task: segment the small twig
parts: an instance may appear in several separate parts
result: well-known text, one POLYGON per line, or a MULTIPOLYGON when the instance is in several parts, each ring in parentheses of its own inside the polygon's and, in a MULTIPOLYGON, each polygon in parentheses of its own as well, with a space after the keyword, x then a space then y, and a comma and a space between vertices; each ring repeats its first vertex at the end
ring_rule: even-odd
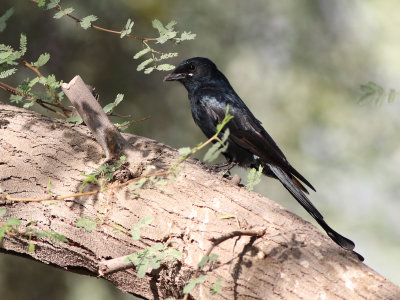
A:
MULTIPOLYGON (((218 139, 218 134, 219 136, 220 131, 219 131, 216 133, 210 138, 205 142, 193 148, 189 153, 184 156, 182 160, 179 160, 174 164, 170 167, 170 171, 173 172, 181 162, 185 160, 195 153, 203 148, 213 141, 213 140, 218 139)), ((222 128, 221 129, 222 131, 222 128)))
POLYGON ((32 65, 22 57, 18 59, 28 68, 35 72, 39 77, 43 77, 43 76, 37 67, 35 67, 32 65))
POLYGON ((67 118, 68 117, 67 112, 71 112, 71 110, 62 106, 61 104, 48 102, 39 98, 36 98, 26 94, 21 90, 20 90, 2 82, 0 82, 0 88, 12 94, 21 96, 25 98, 35 102, 41 106, 65 118, 67 118), (48 105, 56 107, 62 110, 64 112, 60 112, 50 108, 45 105, 48 105))
POLYGON ((141 122, 147 120, 151 118, 151 116, 147 117, 145 117, 141 119, 137 120, 134 120, 125 124, 119 125, 116 127, 121 128, 122 128, 130 125, 136 123, 141 122))
MULTIPOLYGON (((209 248, 204 256, 210 256, 210 255, 214 248, 223 242, 229 239, 240 236, 245 236, 260 237, 264 235, 266 231, 265 229, 259 231, 251 230, 237 231, 233 231, 220 237, 216 238, 211 238, 208 240, 212 242, 212 244, 209 248)), ((192 278, 197 278, 199 274, 201 268, 198 264, 194 274, 192 278)), ((187 300, 189 296, 189 293, 184 296, 183 300, 187 300)))
MULTIPOLYGON (((24 64, 24 66, 30 69, 35 72, 38 76, 39 77, 44 77, 39 70, 40 69, 36 67, 31 64, 25 59, 22 57, 18 59, 24 64)), ((58 106, 63 112, 66 117, 68 117, 68 109, 64 108, 64 107, 61 102, 61 101, 57 95, 53 92, 52 91, 51 95, 55 100, 57 102, 58 106)), ((50 86, 47 84, 45 84, 45 86, 50 92, 50 86)))
POLYGON ((227 240, 238 236, 251 236, 260 237, 264 235, 265 233, 265 229, 263 230, 257 231, 253 230, 233 231, 229 233, 218 238, 212 238, 208 239, 212 242, 212 245, 208 251, 206 252, 210 252, 206 255, 208 256, 210 254, 214 247, 227 240))
POLYGON ((115 272, 127 269, 132 268, 133 264, 132 261, 128 260, 129 255, 125 255, 127 256, 118 257, 113 259, 107 260, 105 260, 99 263, 98 270, 99 277, 102 277, 107 274, 115 273, 115 272))
POLYGON ((169 174, 168 170, 156 173, 143 175, 132 179, 120 184, 116 185, 112 185, 104 189, 100 190, 96 190, 88 192, 78 193, 62 196, 51 196, 40 198, 15 198, 8 195, 4 195, 0 196, 0 201, 4 200, 8 201, 21 202, 37 202, 53 200, 54 201, 60 201, 65 200, 70 198, 74 198, 82 196, 93 195, 101 193, 110 190, 122 187, 130 184, 139 180, 143 178, 148 178, 154 176, 163 176, 169 174))
MULTIPOLYGON (((91 24, 91 27, 97 30, 98 30, 115 34, 120 35, 124 31, 109 30, 111 29, 103 28, 103 27, 91 24)), ((147 42, 145 41, 157 40, 157 38, 148 38, 140 37, 129 34, 126 35, 126 37, 135 39, 140 41, 143 43, 147 42)), ((66 14, 66 16, 67 16, 73 20, 78 23, 81 23, 81 20, 78 18, 70 14, 66 14)), ((61 7, 59 6, 52 8, 53 10, 57 11, 61 11, 61 7)), ((38 0, 29 0, 32 2, 37 4, 38 2, 38 0)))

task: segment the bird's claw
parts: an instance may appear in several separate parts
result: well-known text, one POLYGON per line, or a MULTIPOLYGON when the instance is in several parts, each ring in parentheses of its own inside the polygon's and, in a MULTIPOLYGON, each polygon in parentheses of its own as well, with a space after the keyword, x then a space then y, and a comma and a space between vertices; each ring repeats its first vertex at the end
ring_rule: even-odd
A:
POLYGON ((237 165, 235 162, 223 162, 225 163, 216 164, 208 166, 207 165, 207 170, 213 173, 217 173, 222 175, 222 177, 230 177, 231 174, 230 171, 233 167, 237 165))

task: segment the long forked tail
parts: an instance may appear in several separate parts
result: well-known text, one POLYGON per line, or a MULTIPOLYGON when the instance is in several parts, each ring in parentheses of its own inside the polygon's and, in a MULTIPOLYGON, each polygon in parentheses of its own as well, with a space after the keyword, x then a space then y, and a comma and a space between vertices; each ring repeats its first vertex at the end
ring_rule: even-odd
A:
POLYGON ((268 164, 267 165, 273 173, 294 198, 298 201, 326 232, 331 239, 336 243, 343 248, 354 252, 362 262, 364 260, 362 256, 355 252, 353 250, 355 245, 352 241, 341 235, 334 230, 326 223, 321 214, 310 201, 304 193, 300 189, 291 179, 288 174, 278 167, 268 164))

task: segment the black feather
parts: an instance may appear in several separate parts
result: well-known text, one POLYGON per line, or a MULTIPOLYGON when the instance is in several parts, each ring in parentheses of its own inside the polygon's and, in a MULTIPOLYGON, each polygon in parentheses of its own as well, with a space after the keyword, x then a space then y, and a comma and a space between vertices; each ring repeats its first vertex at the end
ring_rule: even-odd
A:
MULTIPOLYGON (((354 249, 354 243, 336 232, 324 221, 323 217, 303 192, 307 192, 306 188, 301 184, 299 180, 315 191, 314 187, 297 171, 293 168, 279 147, 262 126, 261 122, 255 117, 231 86, 227 78, 219 71, 214 63, 206 58, 196 57, 182 62, 173 72, 165 77, 163 81, 180 81, 187 90, 194 121, 208 138, 214 135, 217 131, 216 127, 224 118, 227 106, 229 104, 229 113, 234 117, 226 126, 231 131, 228 140, 229 146, 224 155, 228 160, 246 168, 264 166, 263 174, 278 179, 294 198, 299 202, 327 233, 332 240, 345 249, 350 250, 354 249)), ((362 257, 357 254, 361 260, 362 257)))

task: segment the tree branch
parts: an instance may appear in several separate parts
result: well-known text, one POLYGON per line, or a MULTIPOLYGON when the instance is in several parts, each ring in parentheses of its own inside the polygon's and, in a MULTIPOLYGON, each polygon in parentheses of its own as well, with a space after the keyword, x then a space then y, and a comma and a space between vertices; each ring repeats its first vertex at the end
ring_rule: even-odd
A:
MULTIPOLYGON (((218 260, 206 274, 206 280, 189 294, 195 299, 254 299, 295 298, 312 299, 316 298, 337 299, 399 299, 400 289, 361 262, 352 254, 340 248, 316 228, 268 199, 206 171, 198 162, 188 159, 173 181, 161 184, 150 181, 140 188, 131 184, 91 195, 87 194, 67 201, 15 202, 0 200, 0 208, 7 211, 0 219, 2 226, 12 217, 21 223, 12 227, 15 232, 29 232, 48 233, 34 235, 5 233, 0 246, 1 251, 13 255, 18 254, 71 271, 79 270, 97 277, 107 262, 114 264, 109 269, 115 269, 123 257, 157 244, 162 244, 182 252, 183 258, 174 264, 162 263, 159 269, 148 269, 143 278, 138 278, 136 270, 131 268, 114 272, 103 271, 104 277, 121 290, 149 299, 182 298, 184 286, 193 278, 199 261, 210 249, 218 255, 218 260), (241 224, 247 224, 240 232, 266 232, 259 238, 243 236, 239 239, 233 239, 237 225, 235 220, 220 218, 225 215, 236 215, 241 224), (152 215, 151 223, 140 228, 140 240, 134 240, 130 232, 137 222, 152 215), (223 278, 222 293, 213 296, 209 290, 217 278, 223 278), (83 217, 92 220, 93 228, 77 227, 77 221, 83 217), (57 241, 52 238, 56 234, 64 236, 65 241, 57 241)), ((48 198, 50 178, 52 195, 68 195, 77 193, 83 177, 99 166, 102 160, 102 150, 89 131, 87 127, 47 118, 20 108, 0 104, 0 190, 12 198, 48 198)), ((176 150, 147 138, 126 134, 122 135, 127 144, 124 150, 130 153, 127 163, 137 166, 135 177, 141 176, 145 169, 155 172, 167 171, 180 156, 176 150)), ((94 191, 98 187, 88 184, 83 193, 94 191)))

